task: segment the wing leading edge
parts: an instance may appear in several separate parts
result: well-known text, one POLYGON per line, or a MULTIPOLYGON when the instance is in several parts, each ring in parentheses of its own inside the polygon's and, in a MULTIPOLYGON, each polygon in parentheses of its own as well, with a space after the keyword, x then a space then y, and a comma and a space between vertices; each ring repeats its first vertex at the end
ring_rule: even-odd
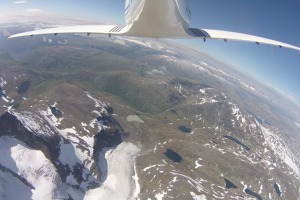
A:
POLYGON ((281 48, 283 47, 292 49, 300 51, 300 48, 289 44, 273 40, 265 38, 252 35, 245 34, 234 32, 224 31, 220 30, 206 29, 190 28, 188 32, 189 35, 193 37, 202 38, 203 38, 205 42, 206 39, 217 39, 226 41, 228 40, 232 40, 248 42, 252 42, 258 44, 266 44, 280 47, 281 48))
POLYGON ((14 38, 28 36, 42 35, 49 34, 53 34, 55 35, 65 33, 84 33, 88 35, 93 34, 116 34, 116 35, 125 33, 128 31, 128 27, 127 27, 123 25, 86 25, 82 26, 77 26, 61 27, 55 28, 43 29, 32 31, 17 34, 9 36, 8 38, 14 38))
MULTIPOLYGON (((19 37, 39 35, 52 34, 57 35, 55 34, 70 33, 83 33, 88 35, 93 34, 100 34, 117 35, 134 36, 133 32, 129 32, 131 26, 119 25, 85 25, 83 26, 74 26, 54 28, 47 29, 43 29, 21 33, 9 36, 8 38, 15 38, 19 37)), ((266 44, 275 46, 288 48, 300 51, 299 47, 295 46, 285 43, 269 39, 252 35, 226 31, 219 30, 207 29, 189 28, 186 32, 186 38, 203 38, 204 40, 209 39, 217 39, 226 41, 230 40, 234 40, 248 42, 252 42, 258 44, 266 44)), ((181 33, 177 38, 183 38, 181 33)), ((171 37, 176 39, 176 35, 171 37)))

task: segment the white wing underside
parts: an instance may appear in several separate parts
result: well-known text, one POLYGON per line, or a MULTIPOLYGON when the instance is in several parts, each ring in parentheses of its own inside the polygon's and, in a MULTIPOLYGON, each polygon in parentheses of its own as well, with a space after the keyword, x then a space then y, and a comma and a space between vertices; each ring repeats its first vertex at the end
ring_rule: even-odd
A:
MULTIPOLYGON (((245 34, 233 32, 219 30, 207 29, 189 28, 186 32, 186 37, 183 37, 182 32, 177 38, 201 38, 205 40, 208 39, 216 39, 228 41, 229 40, 234 40, 248 42, 252 42, 258 44, 264 44, 288 48, 300 51, 300 48, 289 44, 273 40, 261 37, 245 34)), ((123 25, 87 25, 83 26, 74 26, 54 28, 47 29, 43 29, 11 35, 9 38, 14 38, 19 37, 39 35, 52 34, 57 35, 55 34, 76 33, 83 33, 88 35, 93 34, 123 35, 128 36, 134 35, 133 31, 129 31, 131 27, 123 25)), ((176 33, 171 37, 176 39, 176 33)))
POLYGON ((208 39, 216 39, 228 41, 228 40, 232 40, 248 42, 252 42, 258 44, 264 44, 271 45, 275 46, 288 48, 300 51, 300 48, 289 44, 278 41, 273 40, 266 38, 256 36, 252 35, 226 31, 209 29, 203 29, 192 28, 188 29, 190 30, 189 34, 193 37, 198 37, 208 39))
POLYGON ((93 34, 122 34, 128 31, 126 26, 118 25, 84 25, 82 26, 74 26, 60 27, 56 28, 42 29, 26 32, 13 35, 12 35, 8 38, 13 38, 29 36, 41 35, 52 34, 57 35, 55 34, 75 33, 93 34))

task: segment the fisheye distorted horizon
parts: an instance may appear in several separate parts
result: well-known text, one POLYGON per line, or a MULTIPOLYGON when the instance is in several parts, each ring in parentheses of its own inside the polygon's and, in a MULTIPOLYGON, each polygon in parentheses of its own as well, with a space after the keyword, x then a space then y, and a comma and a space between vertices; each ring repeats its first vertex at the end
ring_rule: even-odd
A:
MULTIPOLYGON (((261 2, 257 0, 253 1, 235 1, 233 0, 225 1, 191 0, 192 19, 190 25, 192 27, 196 27, 225 30, 251 34, 285 42, 293 45, 300 46, 300 30, 299 13, 296 9, 300 7, 300 2, 295 0, 282 3, 280 0, 273 1, 269 0, 261 2)), ((300 83, 298 76, 300 73, 300 52, 288 49, 282 49, 265 45, 257 45, 248 43, 236 42, 208 41, 205 43, 201 40, 181 40, 175 42, 181 42, 195 48, 214 56, 220 60, 235 66, 241 71, 251 75, 256 79, 276 89, 291 100, 299 105, 300 99, 300 93, 299 89, 300 83)), ((78 1, 74 2, 69 0, 57 1, 19 0, 5 0, 1 2, 1 18, 4 19, 14 16, 50 16, 79 19, 99 23, 109 23, 124 24, 124 0, 105 1, 103 0, 78 1)))

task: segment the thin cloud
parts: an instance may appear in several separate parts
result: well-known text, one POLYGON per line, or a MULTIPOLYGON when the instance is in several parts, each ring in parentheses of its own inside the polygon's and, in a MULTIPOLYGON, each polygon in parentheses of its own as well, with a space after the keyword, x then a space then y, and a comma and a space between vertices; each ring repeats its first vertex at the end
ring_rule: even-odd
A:
POLYGON ((299 102, 298 102, 296 97, 294 95, 287 93, 285 95, 287 99, 293 102, 294 103, 299 105, 299 102))
POLYGON ((25 12, 29 14, 38 14, 43 12, 43 10, 36 8, 32 8, 30 9, 26 9, 25 12))
POLYGON ((24 4, 28 2, 25 0, 22 0, 13 2, 15 4, 24 4))

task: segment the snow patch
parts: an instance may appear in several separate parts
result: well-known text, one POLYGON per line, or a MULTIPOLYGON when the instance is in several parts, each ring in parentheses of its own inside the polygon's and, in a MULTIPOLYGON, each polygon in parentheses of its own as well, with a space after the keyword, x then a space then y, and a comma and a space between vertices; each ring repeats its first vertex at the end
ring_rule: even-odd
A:
POLYGON ((294 161, 294 156, 288 147, 283 141, 280 137, 281 136, 276 135, 273 131, 262 126, 259 127, 261 128, 264 138, 265 138, 265 142, 273 151, 289 168, 293 170, 293 171, 297 176, 299 179, 300 173, 299 169, 297 165, 294 161))
MULTIPOLYGON (((137 195, 138 188, 133 188, 132 185, 133 180, 132 175, 134 173, 133 164, 134 166, 134 161, 135 156, 139 153, 140 149, 132 143, 121 143, 116 149, 107 151, 105 155, 107 162, 107 178, 102 185, 98 188, 87 191, 84 200, 91 200, 114 199, 132 199, 131 196, 133 195, 137 195)), ((137 185, 134 187, 138 187, 137 185)))
POLYGON ((283 193, 283 191, 280 184, 278 183, 276 183, 279 189, 280 193, 283 193))
POLYGON ((9 103, 9 101, 6 97, 2 96, 2 98, 5 102, 9 103))
POLYGON ((260 186, 259 194, 262 194, 263 189, 263 185, 260 186))
POLYGON ((156 165, 152 165, 150 166, 145 168, 141 171, 145 172, 150 169, 158 166, 156 165))
POLYGON ((9 112, 19 120, 23 125, 26 128, 30 131, 39 136, 43 136, 50 137, 54 135, 55 134, 51 128, 47 125, 43 125, 44 124, 45 124, 43 119, 32 113, 25 111, 21 112, 17 112, 10 110, 9 112), (41 126, 42 124, 43 126, 41 126))
POLYGON ((194 179, 190 177, 183 174, 179 173, 176 171, 172 171, 171 174, 174 175, 182 177, 187 179, 187 181, 193 188, 194 189, 198 191, 196 192, 203 192, 204 190, 203 185, 202 187, 202 183, 204 180, 200 178, 198 178, 194 179))
POLYGON ((106 104, 93 97, 92 95, 87 92, 86 93, 88 97, 89 98, 95 102, 95 106, 96 108, 100 108, 100 111, 97 112, 100 112, 100 116, 102 112, 103 113, 107 113, 106 108, 105 110, 106 104))
POLYGON ((203 166, 204 165, 199 164, 199 161, 202 161, 202 158, 199 158, 199 159, 195 161, 195 165, 197 165, 195 167, 196 169, 203 166))
MULTIPOLYGON (((236 119, 239 123, 241 128, 244 124, 245 124, 246 120, 242 114, 239 108, 235 105, 234 104, 230 103, 229 105, 231 105, 232 104, 232 113, 230 113, 234 116, 235 116, 236 119)), ((235 125, 235 123, 233 119, 232 122, 233 120, 233 125, 235 125)))
POLYGON ((155 195, 155 198, 158 200, 163 200, 163 197, 168 193, 164 191, 162 191, 162 192, 155 195))
POLYGON ((132 177, 133 181, 134 179, 135 185, 135 189, 133 195, 133 199, 137 199, 140 192, 140 188, 141 190, 138 180, 138 176, 136 166, 136 161, 134 161, 134 175, 132 177))
MULTIPOLYGON (((54 116, 49 106, 46 111, 42 111, 41 109, 40 113, 52 126, 59 127, 57 126, 61 125, 61 121, 65 118, 58 118, 54 116)), ((52 107, 56 107, 57 104, 56 103, 54 104, 55 106, 52 105, 52 107)))
POLYGON ((21 144, 17 144, 17 145, 11 148, 11 156, 15 162, 18 169, 18 173, 34 186, 35 190, 32 190, 32 199, 52 199, 56 198, 53 195, 56 188, 55 180, 60 180, 59 176, 56 171, 55 167, 52 164, 44 155, 41 151, 29 149, 21 144))
POLYGON ((206 196, 202 194, 203 195, 197 195, 193 192, 190 192, 191 195, 194 200, 207 200, 206 196))

